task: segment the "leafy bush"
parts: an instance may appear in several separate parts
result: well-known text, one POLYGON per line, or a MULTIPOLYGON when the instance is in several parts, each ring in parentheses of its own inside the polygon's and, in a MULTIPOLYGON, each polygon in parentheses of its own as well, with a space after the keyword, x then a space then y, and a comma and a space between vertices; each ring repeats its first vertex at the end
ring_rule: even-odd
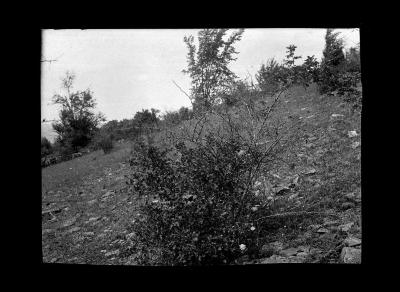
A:
POLYGON ((111 137, 109 136, 103 136, 98 142, 97 147, 98 149, 102 149, 105 154, 110 153, 113 148, 113 141, 111 137))
POLYGON ((241 254, 240 244, 244 244, 248 249, 257 246, 255 234, 252 227, 261 212, 252 211, 260 205, 260 200, 250 191, 251 187, 249 176, 257 163, 257 158, 262 156, 261 152, 255 149, 247 155, 240 155, 240 151, 246 146, 235 140, 221 140, 212 135, 207 135, 203 146, 195 148, 188 147, 183 142, 175 146, 180 154, 180 160, 172 160, 167 158, 167 150, 160 150, 153 146, 138 145, 135 150, 137 155, 131 161, 131 165, 136 167, 130 181, 132 185, 132 191, 147 200, 142 210, 146 219, 135 221, 136 239, 138 243, 146 242, 149 250, 154 249, 156 245, 164 251, 158 260, 159 264, 177 265, 216 264, 228 263, 241 254))
POLYGON ((53 151, 53 149, 51 143, 46 137, 42 137, 41 140, 41 157, 43 157, 52 153, 53 151))

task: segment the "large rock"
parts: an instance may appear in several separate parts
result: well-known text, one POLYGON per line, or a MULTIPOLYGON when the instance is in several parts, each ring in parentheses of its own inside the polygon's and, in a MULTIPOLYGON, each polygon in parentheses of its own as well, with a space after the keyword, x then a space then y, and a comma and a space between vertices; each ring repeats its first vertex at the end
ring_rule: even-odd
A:
POLYGON ((282 250, 280 253, 280 254, 285 256, 288 257, 293 256, 297 254, 298 250, 297 248, 287 248, 289 249, 282 250))
POLYGON ((358 249, 350 247, 344 247, 342 250, 340 257, 340 261, 343 263, 357 264, 361 263, 361 249, 358 249))

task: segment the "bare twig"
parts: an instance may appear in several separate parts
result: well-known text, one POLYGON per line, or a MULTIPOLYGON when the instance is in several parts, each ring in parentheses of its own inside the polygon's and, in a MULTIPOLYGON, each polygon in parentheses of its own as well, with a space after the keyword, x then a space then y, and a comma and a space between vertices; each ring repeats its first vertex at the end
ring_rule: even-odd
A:
POLYGON ((172 81, 178 88, 178 89, 188 97, 192 105, 193 108, 193 102, 191 97, 173 80, 172 81))
POLYGON ((276 214, 271 215, 263 217, 260 218, 255 220, 256 221, 264 219, 273 218, 286 217, 293 216, 312 215, 336 215, 332 213, 323 212, 301 211, 299 212, 288 212, 276 214))

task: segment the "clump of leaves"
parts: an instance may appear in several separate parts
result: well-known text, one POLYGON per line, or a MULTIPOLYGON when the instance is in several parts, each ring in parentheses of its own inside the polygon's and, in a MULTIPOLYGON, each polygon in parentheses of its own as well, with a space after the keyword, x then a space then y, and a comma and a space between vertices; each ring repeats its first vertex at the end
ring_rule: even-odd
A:
MULTIPOLYGON (((220 140, 211 134, 206 136, 203 147, 191 148, 180 142, 176 147, 181 156, 179 160, 171 160, 167 158, 167 150, 161 150, 153 146, 148 146, 139 142, 135 149, 137 154, 131 161, 131 165, 136 168, 130 179, 133 192, 146 199, 142 212, 145 219, 135 221, 136 239, 138 245, 145 243, 149 250, 154 250, 155 245, 163 250, 158 260, 158 264, 178 265, 221 264, 228 263, 239 256, 243 251, 239 248, 244 245, 248 249, 253 249, 257 244, 257 238, 254 224, 259 216, 267 210, 255 206, 260 206, 261 202, 251 191, 249 175, 256 164, 255 158, 262 153, 253 153, 249 155, 239 155, 243 145, 236 140, 220 140)), ((152 258, 147 255, 143 258, 152 258)))
POLYGON ((97 144, 98 144, 97 147, 103 150, 104 153, 106 154, 111 152, 113 148, 113 142, 110 136, 105 136, 101 137, 97 144))

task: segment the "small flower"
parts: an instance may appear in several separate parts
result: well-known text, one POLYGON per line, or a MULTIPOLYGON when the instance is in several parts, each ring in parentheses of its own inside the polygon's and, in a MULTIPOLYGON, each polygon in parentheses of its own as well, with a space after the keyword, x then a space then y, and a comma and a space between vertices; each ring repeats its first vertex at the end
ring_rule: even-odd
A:
POLYGON ((240 244, 239 246, 240 250, 244 251, 246 249, 246 245, 244 244, 240 244))
POLYGON ((256 229, 253 225, 250 229, 252 231, 254 231, 256 229))

